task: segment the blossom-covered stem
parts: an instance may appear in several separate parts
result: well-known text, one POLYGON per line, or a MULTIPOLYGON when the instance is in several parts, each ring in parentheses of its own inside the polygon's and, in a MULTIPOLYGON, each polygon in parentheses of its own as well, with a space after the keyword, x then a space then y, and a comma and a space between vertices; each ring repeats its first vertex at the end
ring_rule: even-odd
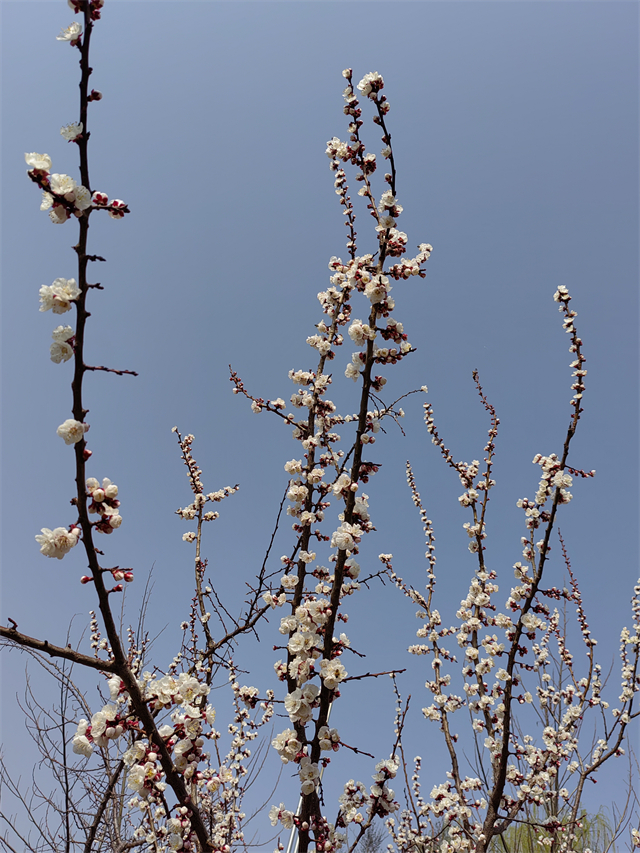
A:
POLYGON ((378 122, 383 131, 383 141, 388 148, 389 152, 388 158, 391 168, 389 184, 392 193, 395 197, 396 191, 396 172, 393 148, 391 145, 391 135, 386 127, 385 116, 385 111, 383 110, 381 101, 378 95, 374 100, 378 114, 378 122))
MULTIPOLYGON (((72 383, 73 398, 72 411, 76 421, 83 422, 87 412, 84 408, 82 399, 83 381, 85 370, 83 354, 85 329, 87 318, 86 301, 89 290, 87 279, 87 247, 90 210, 83 212, 79 219, 79 238, 75 248, 78 260, 78 285, 81 292, 76 302, 76 323, 74 357, 74 375, 72 383)), ((100 606, 113 650, 120 642, 114 645, 107 622, 112 621, 106 592, 92 539, 92 526, 88 517, 87 506, 85 456, 86 442, 84 436, 75 446, 77 502, 84 545, 100 602, 100 606)), ((88 85, 91 72, 89 64, 89 51, 93 23, 89 2, 84 4, 84 32, 82 41, 79 45, 81 74, 80 89, 80 117, 84 131, 77 141, 80 161, 81 184, 90 192, 90 181, 88 163, 88 85)))
MULTIPOLYGON (((448 465, 454 468, 466 489, 459 502, 473 512, 473 524, 464 525, 471 539, 469 550, 477 555, 478 566, 457 617, 465 620, 461 627, 442 627, 439 613, 431 607, 435 580, 432 542, 428 542, 427 597, 421 595, 400 580, 391 569, 390 554, 380 556, 395 584, 420 607, 419 618, 429 617, 417 634, 431 642, 410 647, 413 654, 433 654, 434 679, 426 683, 437 701, 423 711, 427 718, 440 722, 451 758, 450 780, 432 790, 432 804, 426 804, 415 787, 416 802, 423 803, 423 810, 404 811, 399 831, 391 830, 399 849, 410 849, 414 838, 422 839, 427 828, 421 818, 431 813, 446 820, 450 839, 441 845, 448 853, 461 849, 484 853, 512 823, 535 826, 538 842, 559 853, 574 849, 584 782, 610 757, 622 754, 623 731, 638 712, 631 711, 638 686, 638 637, 640 633, 640 586, 634 590, 633 609, 636 634, 624 629, 621 636, 622 679, 621 707, 612 712, 615 722, 610 728, 603 713, 604 735, 588 759, 578 753, 578 739, 585 711, 592 707, 608 708, 601 698, 600 666, 594 662, 592 640, 579 591, 560 540, 573 591, 541 587, 559 505, 571 501, 568 490, 573 476, 589 477, 596 474, 567 466, 569 449, 581 412, 585 372, 580 340, 573 325, 576 314, 568 308, 570 296, 562 285, 553 296, 564 316, 564 330, 571 335, 573 408, 561 456, 537 454, 533 461, 544 469, 535 501, 525 498, 517 502, 526 512, 528 536, 522 538, 526 565, 517 562, 514 567, 518 585, 512 589, 506 606, 516 618, 497 611, 490 597, 497 591, 496 572, 487 568, 483 554, 488 491, 494 484, 491 474, 498 420, 474 375, 481 400, 492 421, 485 450, 486 470, 479 476, 479 462, 457 464, 436 431, 430 405, 425 406, 427 428, 448 465), (482 778, 460 780, 453 736, 447 728, 454 712, 465 704, 470 708, 480 767, 475 773, 482 778), (588 677, 577 677, 557 608, 552 615, 543 599, 563 599, 577 604, 578 625, 588 652, 588 677), (515 713, 516 703, 533 703, 531 692, 519 690, 526 672, 540 672, 538 695, 544 747, 534 747, 532 735, 521 732, 515 713), (465 650, 464 676, 466 701, 442 687, 450 683, 451 675, 442 673, 444 660, 456 661, 440 639, 457 632, 458 645, 465 650), (552 677, 546 670, 550 639, 556 637, 560 669, 553 687, 548 686, 552 677), (483 768, 476 734, 486 732, 485 748, 490 754, 490 773, 483 768), (494 636, 481 637, 481 630, 493 625, 506 631, 507 648, 494 636), (509 659, 495 674, 496 682, 491 689, 483 677, 495 667, 495 656, 509 659), (522 659, 541 628, 545 633, 532 647, 535 657, 532 665, 522 659), (572 793, 562 783, 579 769, 572 793), (541 541, 535 542, 534 531, 542 527, 544 532, 541 541), (486 791, 481 799, 468 795, 471 790, 486 791), (542 821, 535 814, 541 806, 548 817, 542 821), (575 755, 561 781, 561 769, 575 755), (415 819, 416 833, 409 828, 415 819), (506 789, 515 786, 515 795, 506 789), (549 618, 546 626, 540 616, 549 618)), ((408 465, 408 481, 426 531, 429 527, 408 465)), ((431 845, 439 834, 429 819, 431 845)))
POLYGON ((474 524, 479 528, 476 540, 478 544, 479 569, 481 572, 485 571, 484 558, 481 537, 485 527, 485 520, 489 499, 489 492, 493 484, 491 477, 495 447, 495 442, 498 432, 499 421, 494 407, 487 399, 479 380, 478 372, 474 369, 473 378, 483 405, 490 417, 491 426, 489 431, 488 442, 484 449, 487 455, 484 459, 486 466, 483 476, 484 482, 484 496, 481 504, 480 519, 477 518, 475 502, 473 503, 474 517, 474 524))
MULTIPOLYGON (((104 576, 98 561, 97 552, 93 542, 93 526, 88 516, 86 482, 86 461, 85 456, 86 442, 83 436, 75 445, 77 504, 83 543, 99 601, 99 606, 112 650, 114 660, 119 667, 126 668, 126 659, 109 603, 109 596, 104 583, 104 576)), ((76 303, 76 324, 74 358, 74 375, 72 383, 72 411, 76 421, 83 422, 87 412, 83 405, 83 381, 85 370, 83 355, 85 328, 88 315, 86 301, 89 290, 87 279, 87 246, 90 210, 82 212, 79 218, 79 238, 75 248, 78 259, 78 285, 81 292, 76 303)), ((85 3, 84 13, 85 19, 84 37, 78 48, 81 54, 80 112, 85 122, 83 135, 79 142, 81 178, 83 185, 90 191, 90 181, 88 169, 88 133, 86 129, 88 98, 88 82, 91 71, 89 64, 90 37, 93 26, 89 3, 85 3)))
MULTIPOLYGON (((435 588, 435 574, 433 570, 435 565, 434 544, 432 525, 423 507, 420 495, 417 489, 411 465, 408 461, 406 465, 408 483, 412 494, 412 501, 420 513, 423 524, 423 528, 426 535, 430 566, 428 577, 428 595, 426 599, 419 593, 413 589, 409 590, 395 574, 391 573, 392 578, 398 587, 426 612, 431 620, 432 616, 431 604, 435 588)), ((462 800, 464 796, 459 761, 449 723, 449 717, 444 705, 440 712, 441 727, 451 762, 451 772, 456 790, 462 800)), ((435 679, 440 695, 442 690, 441 665, 442 653, 437 638, 432 638, 431 645, 434 656, 434 667, 435 679)), ((463 825, 466 832, 470 834, 470 823, 466 816, 463 820, 463 825)), ((474 632, 473 642, 477 643, 477 632, 474 632)), ((412 807, 415 813, 415 805, 410 797, 412 807)))
MULTIPOLYGON (((362 113, 353 89, 351 68, 346 70, 345 112, 349 117, 349 143, 343 143, 335 136, 326 146, 332 169, 336 174, 335 186, 350 230, 348 248, 352 261, 346 265, 338 258, 331 258, 332 284, 340 285, 318 295, 325 313, 333 319, 330 330, 324 322, 317 327, 323 337, 316 335, 306 341, 322 353, 317 373, 290 371, 291 379, 313 387, 313 393, 299 391, 292 399, 293 405, 310 409, 306 421, 295 423, 294 438, 303 441, 306 463, 291 460, 284 468, 302 478, 291 485, 292 514, 303 522, 293 526, 298 535, 293 555, 282 560, 292 570, 297 552, 297 584, 283 577, 283 589, 292 589, 292 616, 282 620, 281 633, 290 633, 286 667, 276 666, 281 678, 287 681, 289 713, 296 733, 284 732, 274 743, 284 761, 293 760, 301 765, 302 805, 295 822, 299 829, 299 851, 305 853, 311 841, 327 850, 329 826, 321 812, 317 780, 323 751, 332 748, 327 739, 329 713, 340 679, 321 675, 319 690, 311 686, 303 713, 298 713, 302 683, 310 679, 298 669, 306 658, 297 656, 302 643, 312 639, 292 634, 300 624, 299 607, 314 597, 303 586, 309 572, 322 580, 316 589, 326 595, 320 631, 310 630, 321 638, 310 656, 321 659, 322 674, 331 670, 349 639, 333 640, 337 620, 347 616, 341 612, 341 599, 358 587, 345 579, 359 569, 350 556, 357 553, 361 533, 373 529, 367 510, 367 496, 356 497, 359 487, 378 468, 363 459, 363 446, 374 442, 381 418, 395 414, 392 407, 378 406, 373 413, 367 409, 387 380, 372 374, 374 364, 395 363, 413 350, 399 322, 388 316, 394 307, 387 274, 398 280, 413 275, 425 276, 421 268, 431 252, 431 246, 421 243, 419 257, 400 263, 384 274, 386 256, 402 257, 407 237, 395 228, 395 219, 402 211, 392 192, 387 189, 376 207, 368 175, 375 171, 375 155, 366 153, 359 134, 362 113), (348 334, 361 350, 354 354, 345 375, 361 384, 357 414, 333 417, 334 404, 321 398, 332 377, 324 374, 325 359, 334 357, 333 347, 343 343, 337 329, 350 321, 352 294, 360 290, 370 301, 367 324, 355 319, 348 334), (329 541, 310 525, 322 520, 331 487, 313 467, 335 467, 334 495, 344 504, 339 516, 342 526, 332 537, 331 576, 324 567, 311 571, 307 564, 316 557, 307 546, 313 536, 329 541), (367 206, 376 223, 377 253, 355 257, 354 215, 341 162, 349 162, 360 170, 356 179, 364 185, 358 194, 367 198, 367 206), (332 444, 338 438, 328 430, 334 425, 355 422, 355 436, 348 452, 334 452, 332 444), (378 335, 402 346, 398 348, 379 348, 374 344, 378 335), (318 716, 309 718, 309 707, 318 708, 318 716), (326 451, 315 463, 318 445, 326 451), (313 725, 315 733, 307 735, 307 725, 313 725), (387 325, 380 328, 380 319, 389 318, 387 325), (298 744, 288 752, 287 742, 298 744)), ((385 781, 395 776, 394 762, 377 770, 375 790, 369 808, 369 825, 374 816, 393 810, 393 791, 384 787, 385 781)), ((375 102, 379 116, 389 111, 385 96, 377 96, 385 83, 376 71, 366 76, 357 87, 375 102)), ((253 411, 276 410, 282 406, 251 397, 253 411)), ((276 607, 285 602, 285 592, 268 598, 276 607)), ((232 374, 236 392, 248 396, 241 382, 232 374)), ((345 807, 349 812, 352 793, 345 789, 345 807)), ((389 140, 385 130, 383 156, 388 157, 389 140)), ((386 183, 395 187, 395 174, 385 176, 386 183)), ((337 827, 351 821, 341 812, 337 827)), ((310 666, 311 677, 319 674, 310 666)), ((291 423, 291 414, 283 419, 291 423)))
POLYGON ((570 822, 572 832, 578 821, 580 805, 584 786, 588 778, 592 776, 599 767, 613 756, 621 754, 620 749, 626 734, 626 730, 630 721, 640 716, 640 711, 633 711, 635 695, 639 688, 640 644, 640 603, 638 597, 640 593, 640 582, 635 588, 632 603, 635 625, 635 638, 631 638, 624 629, 621 641, 621 656, 623 660, 623 695, 619 698, 623 701, 622 712, 618 717, 616 722, 619 726, 617 736, 614 742, 609 744, 609 748, 602 751, 600 755, 585 766, 582 767, 576 791, 570 822), (633 654, 633 663, 625 668, 626 658, 626 643, 627 639, 634 649, 633 654))
MULTIPOLYGON (((86 442, 83 438, 75 444, 77 505, 83 542, 95 588, 106 634, 112 651, 113 671, 119 675, 131 699, 131 704, 149 739, 154 745, 167 781, 181 804, 192 808, 191 824, 204 851, 211 849, 209 834, 199 811, 193 806, 190 795, 182 775, 177 772, 170 753, 163 739, 159 736, 155 722, 125 655, 110 605, 109 595, 104 582, 105 575, 98 561, 97 550, 93 542, 93 527, 88 515, 86 484, 85 456, 86 442)), ((87 318, 86 299, 90 288, 87 281, 87 266, 90 259, 87 254, 87 245, 90 209, 82 212, 79 218, 79 239, 75 249, 78 259, 78 284, 81 292, 76 304, 77 316, 74 375, 72 385, 74 419, 82 423, 87 412, 83 405, 83 379, 86 369, 83 358, 84 335, 87 318)), ((79 47, 81 54, 80 112, 85 132, 79 141, 81 181, 90 192, 88 161, 87 107, 89 102, 88 83, 91 70, 89 63, 90 35, 93 27, 89 3, 84 3, 85 35, 79 47)))
MULTIPOLYGON (((356 436, 354 443, 354 451, 350 474, 352 483, 358 483, 360 478, 360 472, 362 461, 363 444, 361 440, 367 429, 367 414, 371 388, 371 373, 373 365, 373 341, 368 340, 367 345, 367 350, 365 367, 362 373, 362 380, 360 406, 356 436)), ((330 659, 333 648, 333 634, 335 623, 339 610, 340 594, 344 577, 344 568, 348 553, 344 550, 339 550, 335 566, 335 578, 331 595, 331 611, 325 632, 325 642, 323 655, 326 659, 330 659)), ((353 524, 356 491, 349 491, 346 501, 344 514, 346 523, 353 524)), ((330 699, 328 694, 321 699, 319 726, 326 725, 326 715, 329 709, 330 699)), ((375 324, 376 316, 375 306, 371 312, 369 322, 372 328, 375 324)), ((378 272, 382 267, 382 262, 379 263, 378 272)))
MULTIPOLYGON (((374 346, 370 339, 367 343, 366 361, 362 376, 362 380, 358 423, 353 449, 353 459, 350 472, 351 483, 359 483, 363 444, 361 440, 367 429, 367 414, 372 382, 371 373, 374 362, 373 352, 374 346)), ((340 606, 340 600, 347 554, 346 550, 339 550, 335 564, 333 585, 330 600, 330 612, 325 628, 323 654, 325 660, 331 660, 334 644, 334 629, 340 606)), ((320 694, 320 703, 316 731, 327 725, 331 705, 333 698, 333 690, 329 690, 323 683, 320 694)), ((320 803, 318 795, 316 791, 304 797, 301 815, 301 822, 305 822, 312 816, 321 819, 320 803)), ((344 522, 351 525, 354 521, 354 514, 356 491, 349 491, 345 503, 344 522)), ((307 853, 310 837, 308 830, 301 830, 299 836, 299 853, 307 853)), ((320 760, 321 749, 318 737, 314 737, 311 747, 311 762, 316 763, 320 760)), ((369 324, 373 329, 378 315, 374 305, 370 312, 369 324)), ((382 272, 383 262, 382 257, 378 264, 377 273, 382 272)), ((295 683, 289 689, 295 689, 295 683)))
MULTIPOLYGON (((494 774, 493 785, 483 827, 483 833, 486 839, 491 839, 503 796, 506 782, 512 724, 513 675, 520 644, 520 640, 525 630, 523 619, 531 609, 539 589, 549 549, 549 545, 558 507, 561 501, 562 489, 558 486, 555 490, 549 519, 547 523, 537 567, 534 566, 533 578, 522 606, 520 616, 511 636, 506 671, 509 677, 505 683, 503 701, 504 708, 501 752, 494 764, 494 774)), ((560 471, 564 471, 572 439, 582 410, 580 404, 582 393, 571 403, 574 409, 566 435, 559 467, 560 471)), ((571 351, 576 353, 578 364, 582 365, 581 346, 582 342, 571 325, 572 342, 571 351)), ((480 841, 476 853, 485 853, 487 842, 480 841)), ((568 303, 564 303, 561 307, 569 315, 568 303)))
MULTIPOLYGON (((206 684, 211 685, 214 673, 213 660, 216 655, 220 663, 219 650, 230 647, 235 638, 242 634, 250 632, 269 609, 269 605, 259 603, 265 588, 266 566, 278 526, 285 497, 282 501, 269 547, 257 578, 258 582, 247 602, 247 611, 239 620, 231 616, 219 599, 214 589, 202 586, 208 561, 202 558, 202 542, 203 526, 206 521, 213 521, 218 517, 218 513, 204 511, 207 502, 219 502, 240 489, 238 485, 225 487, 217 492, 206 494, 201 478, 202 471, 198 466, 192 452, 193 435, 182 436, 176 426, 171 430, 177 435, 183 461, 188 470, 188 476, 194 499, 190 505, 175 511, 182 518, 190 521, 197 520, 197 531, 185 534, 184 541, 195 542, 195 589, 194 606, 199 610, 198 619, 204 630, 205 638, 204 648, 198 649, 194 636, 193 659, 189 672, 195 676, 204 668, 206 684), (218 616, 223 612, 235 626, 230 629, 224 627, 224 634, 215 640, 209 625, 210 614, 207 610, 207 597, 213 597, 217 603, 218 616)), ((191 617, 196 618, 194 610, 191 617)))
MULTIPOLYGON (((486 574, 486 570, 483 541, 485 537, 485 520, 489 499, 489 492, 494 482, 491 478, 493 459, 495 451, 495 441, 498 431, 499 420, 494 407, 488 401, 479 380, 478 372, 474 370, 473 377, 479 395, 483 405, 490 417, 491 425, 489 431, 488 442, 484 449, 487 454, 484 459, 486 466, 483 476, 484 482, 483 496, 480 506, 480 514, 478 515, 477 503, 474 499, 471 504, 474 526, 476 530, 475 539, 477 547, 478 566, 477 575, 480 579, 481 589, 485 589, 486 581, 482 579, 486 574)), ((488 706, 483 713, 486 730, 489 736, 494 736, 494 728, 492 714, 488 706)), ((479 696, 484 697, 487 693, 484 681, 483 675, 476 671, 476 682, 479 696)), ((472 648, 479 652, 481 648, 478 631, 474 629, 471 634, 470 644, 472 648)), ((474 607, 475 618, 480 620, 482 608, 477 603, 474 607)), ((459 776, 456 790, 462 795, 459 776)), ((452 743, 449 751, 454 748, 452 743)))
MULTIPOLYGON (((207 649, 212 646, 213 640, 208 622, 203 589, 202 582, 206 564, 201 561, 201 550, 204 504, 201 504, 198 510, 197 521, 196 544, 195 569, 195 574, 196 594, 200 611, 201 622, 204 631, 207 649)), ((211 684, 212 672, 211 667, 207 667, 207 683, 211 684)))

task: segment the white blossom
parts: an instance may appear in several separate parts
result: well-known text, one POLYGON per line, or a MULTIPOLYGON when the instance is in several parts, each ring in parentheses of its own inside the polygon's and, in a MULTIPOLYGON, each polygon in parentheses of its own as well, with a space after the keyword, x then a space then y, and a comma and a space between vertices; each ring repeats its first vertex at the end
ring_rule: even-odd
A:
MULTIPOLYGON (((55 173, 50 176, 50 185, 52 192, 58 195, 65 196, 69 195, 73 193, 77 185, 76 180, 65 174, 61 174, 55 173)), ((71 197, 69 201, 74 200, 71 197)))
POLYGON ((76 209, 81 211, 86 209, 91 206, 92 200, 92 196, 88 189, 83 186, 76 186, 74 193, 74 206, 76 209))
POLYGON ((77 287, 75 279, 71 279, 57 278, 51 286, 42 286, 39 291, 41 304, 40 311, 43 312, 52 309, 53 313, 60 314, 69 311, 71 307, 71 302, 76 300, 81 294, 81 290, 77 287))
POLYGON ((329 690, 334 690, 338 685, 348 674, 344 666, 338 660, 325 660, 323 659, 321 663, 321 677, 325 687, 329 690))
POLYGON ((66 326, 60 325, 56 327, 52 333, 52 337, 54 341, 63 342, 67 341, 73 337, 74 333, 72 327, 65 325, 66 326))
POLYGON ((300 760, 299 771, 299 775, 302 783, 301 788, 301 793, 307 795, 313 792, 316 786, 316 781, 319 777, 319 768, 317 763, 313 763, 309 757, 305 756, 300 760))
POLYGON ((69 214, 65 207, 60 204, 56 204, 54 201, 52 209, 49 212, 49 217, 54 224, 62 224, 69 219, 69 214))
POLYGON ((378 91, 384 87, 384 82, 382 76, 377 72, 368 72, 357 85, 358 90, 366 97, 372 98, 378 91))
POLYGON ((349 363, 345 370, 345 374, 346 378, 349 378, 355 381, 357 381, 360 375, 360 372, 357 366, 353 363, 349 363))
POLYGON ((87 719, 81 719, 78 724, 76 733, 73 739, 73 752, 88 757, 92 754, 93 748, 91 743, 86 735, 86 731, 89 725, 87 719))
POLYGON ((75 122, 61 128, 60 132, 64 139, 68 141, 73 141, 83 133, 83 126, 82 122, 78 123, 75 122))
POLYGON ((61 30, 60 34, 55 38, 60 41, 72 42, 78 39, 82 33, 82 27, 78 22, 74 22, 66 28, 61 30))
POLYGON ((57 428, 57 435, 64 439, 66 445, 74 444, 82 440, 85 432, 89 429, 89 425, 78 421, 74 419, 68 419, 57 428))
POLYGON ((71 359, 74 353, 73 347, 68 343, 64 341, 54 341, 50 347, 50 358, 52 362, 57 363, 65 362, 71 359))
POLYGON ((32 153, 25 153, 25 160, 28 166, 29 166, 33 169, 44 171, 50 171, 52 165, 52 161, 48 154, 39 154, 34 152, 32 153))
POLYGON ((353 525, 343 522, 340 528, 335 531, 332 536, 331 543, 332 547, 338 548, 340 550, 353 550, 355 543, 354 537, 359 537, 362 532, 361 528, 357 525, 353 525))
POLYGON ((77 544, 80 534, 80 529, 74 526, 70 531, 62 527, 58 527, 53 530, 46 528, 42 528, 41 533, 34 537, 40 546, 40 550, 43 555, 52 558, 61 559, 77 544))

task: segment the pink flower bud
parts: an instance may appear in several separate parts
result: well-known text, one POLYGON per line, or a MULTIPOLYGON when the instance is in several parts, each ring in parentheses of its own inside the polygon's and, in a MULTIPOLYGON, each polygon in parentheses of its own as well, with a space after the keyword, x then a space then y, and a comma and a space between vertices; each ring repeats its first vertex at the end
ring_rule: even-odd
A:
POLYGON ((86 584, 93 581, 93 578, 89 576, 82 576, 80 580, 81 584, 86 584))
POLYGON ((128 583, 133 581, 134 579, 134 575, 133 571, 125 571, 124 574, 123 579, 128 583))
POLYGON ((126 208, 126 203, 123 201, 118 199, 114 199, 109 206, 109 216, 115 219, 119 219, 124 217, 124 208, 126 208))

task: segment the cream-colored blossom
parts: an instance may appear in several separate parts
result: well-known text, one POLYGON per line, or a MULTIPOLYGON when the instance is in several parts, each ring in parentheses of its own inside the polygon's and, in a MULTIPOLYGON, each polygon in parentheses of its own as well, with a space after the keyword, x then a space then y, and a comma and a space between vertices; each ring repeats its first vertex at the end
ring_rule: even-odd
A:
POLYGON ((57 428, 57 435, 64 439, 65 443, 68 445, 74 444, 80 441, 83 437, 85 432, 89 429, 89 425, 78 421, 74 419, 68 419, 57 428))

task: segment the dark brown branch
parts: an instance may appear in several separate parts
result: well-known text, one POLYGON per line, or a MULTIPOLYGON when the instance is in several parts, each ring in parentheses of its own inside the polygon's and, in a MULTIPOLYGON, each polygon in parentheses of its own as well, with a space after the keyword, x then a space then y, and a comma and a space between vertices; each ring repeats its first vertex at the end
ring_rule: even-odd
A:
POLYGON ((137 372, 129 370, 121 370, 110 368, 103 366, 94 366, 84 365, 83 368, 84 370, 93 371, 99 371, 113 373, 120 376, 127 375, 138 376, 137 372))
POLYGON ((399 669, 388 671, 381 672, 377 673, 368 673, 357 676, 352 676, 344 678, 342 682, 343 683, 350 681, 359 680, 370 677, 375 678, 384 675, 392 675, 404 673, 406 671, 406 667, 405 669, 399 669))
POLYGON ((0 626, 0 636, 15 646, 29 648, 53 657, 62 658, 86 667, 103 672, 117 673, 117 665, 115 661, 106 661, 85 655, 69 647, 61 647, 51 644, 46 640, 40 640, 21 633, 14 629, 0 626))
POLYGON ((93 820, 87 836, 84 848, 85 853, 91 853, 93 844, 98 828, 116 785, 125 766, 124 760, 121 760, 109 781, 93 820))
POLYGON ((341 741, 340 740, 340 745, 344 748, 349 750, 356 754, 360 755, 364 755, 372 759, 375 759, 375 756, 363 750, 356 747, 351 746, 341 741))

